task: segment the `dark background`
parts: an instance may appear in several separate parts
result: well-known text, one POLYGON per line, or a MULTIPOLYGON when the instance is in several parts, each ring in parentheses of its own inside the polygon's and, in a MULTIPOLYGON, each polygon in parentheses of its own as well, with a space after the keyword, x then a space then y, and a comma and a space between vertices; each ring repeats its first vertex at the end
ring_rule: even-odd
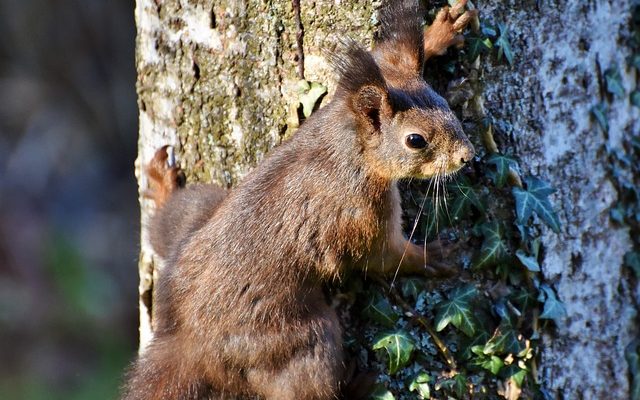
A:
POLYGON ((135 36, 133 0, 1 0, 0 10, 0 399, 112 399, 117 397, 123 369, 134 355, 137 341, 137 261, 139 218, 133 165, 136 153, 137 127, 134 54, 135 36))

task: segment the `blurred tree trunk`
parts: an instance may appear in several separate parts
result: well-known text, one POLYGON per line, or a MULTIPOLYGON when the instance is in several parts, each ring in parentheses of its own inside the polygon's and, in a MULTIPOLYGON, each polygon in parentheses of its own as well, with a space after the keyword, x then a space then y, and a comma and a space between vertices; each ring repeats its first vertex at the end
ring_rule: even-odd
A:
MULTIPOLYGON (((630 2, 580 1, 487 0, 478 3, 482 19, 509 25, 515 58, 514 66, 485 66, 485 105, 497 129, 500 148, 520 156, 523 172, 542 176, 559 190, 554 198, 563 226, 559 235, 544 231, 545 258, 542 271, 564 302, 569 316, 552 335, 545 337, 540 373, 544 387, 565 398, 626 398, 629 390, 624 349, 638 333, 635 323, 635 292, 622 268, 622 257, 631 245, 627 230, 611 225, 608 211, 617 199, 616 190, 610 180, 606 158, 601 155, 605 146, 619 147, 624 133, 638 130, 638 111, 624 101, 610 114, 610 132, 607 138, 590 118, 590 109, 601 95, 596 65, 620 64, 624 87, 633 89, 636 77, 624 67, 629 51, 618 45, 628 23, 630 2)), ((190 181, 203 181, 232 186, 272 148, 293 132, 298 124, 300 56, 295 4, 291 0, 239 1, 138 0, 136 5, 138 94, 140 122, 139 156, 135 167, 141 193, 148 185, 141 169, 160 145, 171 144, 190 181)), ((334 81, 323 49, 333 49, 339 37, 349 36, 367 44, 371 38, 377 1, 303 0, 300 13, 303 30, 304 79, 328 84, 330 94, 334 81)), ((148 342, 152 331, 153 282, 157 263, 150 248, 145 227, 152 209, 150 203, 141 196, 142 222, 140 268, 141 349, 148 342)))

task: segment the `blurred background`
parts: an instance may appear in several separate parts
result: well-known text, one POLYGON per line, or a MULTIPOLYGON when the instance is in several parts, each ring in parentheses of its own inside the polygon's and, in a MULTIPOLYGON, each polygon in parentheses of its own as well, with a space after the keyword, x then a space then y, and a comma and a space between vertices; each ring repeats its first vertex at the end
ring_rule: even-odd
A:
POLYGON ((137 254, 139 229, 136 185, 133 172, 137 135, 134 53, 135 37, 133 0, 1 0, 0 5, 0 361, 0 399, 112 399, 117 397, 123 369, 135 354, 137 339, 137 254))

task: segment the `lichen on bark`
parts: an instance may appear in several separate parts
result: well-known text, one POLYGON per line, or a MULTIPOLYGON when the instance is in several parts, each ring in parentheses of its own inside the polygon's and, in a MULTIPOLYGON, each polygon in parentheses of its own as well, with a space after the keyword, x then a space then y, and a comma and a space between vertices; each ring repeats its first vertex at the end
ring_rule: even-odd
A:
MULTIPOLYGON (((171 0, 162 2, 137 0, 135 13, 137 25, 136 56, 138 105, 140 113, 139 157, 136 163, 136 173, 139 182, 142 219, 140 270, 141 326, 143 344, 151 337, 150 315, 154 271, 159 265, 149 246, 146 227, 153 208, 143 195, 148 186, 142 169, 157 148, 166 144, 175 145, 176 157, 191 182, 211 182, 226 186, 234 185, 272 148, 294 132, 295 127, 287 124, 298 105, 295 40, 296 30, 291 2, 286 0, 254 1, 171 0)), ((351 26, 354 39, 370 38, 372 28, 369 23, 371 2, 361 1, 345 4, 327 1, 303 3, 303 18, 305 29, 308 79, 332 84, 333 76, 328 65, 326 48, 332 48, 344 31, 338 33, 334 27, 351 26)))
MULTIPOLYGON (((541 371, 544 386, 562 398, 629 398, 624 349, 638 334, 632 288, 622 267, 622 257, 631 246, 627 230, 611 223, 608 212, 618 198, 607 172, 606 147, 620 147, 622 137, 640 129, 638 110, 625 101, 619 103, 610 119, 608 139, 590 115, 590 110, 604 94, 599 86, 598 63, 605 68, 612 64, 624 65, 631 50, 621 45, 628 34, 630 0, 616 3, 566 0, 551 2, 486 1, 478 4, 483 15, 490 20, 509 24, 516 60, 513 69, 503 65, 488 69, 486 76, 486 105, 508 146, 520 157, 524 172, 543 176, 558 189, 554 199, 563 227, 559 235, 544 230, 545 259, 542 268, 546 279, 553 284, 567 309, 568 316, 553 333, 544 336, 541 371)), ((624 86, 630 89, 636 85, 632 70, 624 70, 622 76, 624 86)))

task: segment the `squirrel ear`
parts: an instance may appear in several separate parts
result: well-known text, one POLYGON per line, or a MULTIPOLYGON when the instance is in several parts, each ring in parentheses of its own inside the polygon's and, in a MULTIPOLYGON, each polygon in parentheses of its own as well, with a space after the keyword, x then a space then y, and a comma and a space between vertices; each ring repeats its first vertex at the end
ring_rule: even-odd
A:
POLYGON ((354 113, 360 125, 370 132, 379 130, 381 125, 381 118, 392 114, 386 82, 377 64, 372 55, 356 42, 349 40, 344 43, 345 51, 341 53, 334 53, 331 58, 332 64, 340 76, 336 96, 343 96, 347 98, 349 106, 354 113))
POLYGON ((388 100, 388 95, 386 91, 380 87, 367 85, 360 88, 353 98, 352 103, 356 113, 360 120, 375 131, 379 131, 381 124, 381 118, 389 116, 391 108, 389 107, 388 100))

